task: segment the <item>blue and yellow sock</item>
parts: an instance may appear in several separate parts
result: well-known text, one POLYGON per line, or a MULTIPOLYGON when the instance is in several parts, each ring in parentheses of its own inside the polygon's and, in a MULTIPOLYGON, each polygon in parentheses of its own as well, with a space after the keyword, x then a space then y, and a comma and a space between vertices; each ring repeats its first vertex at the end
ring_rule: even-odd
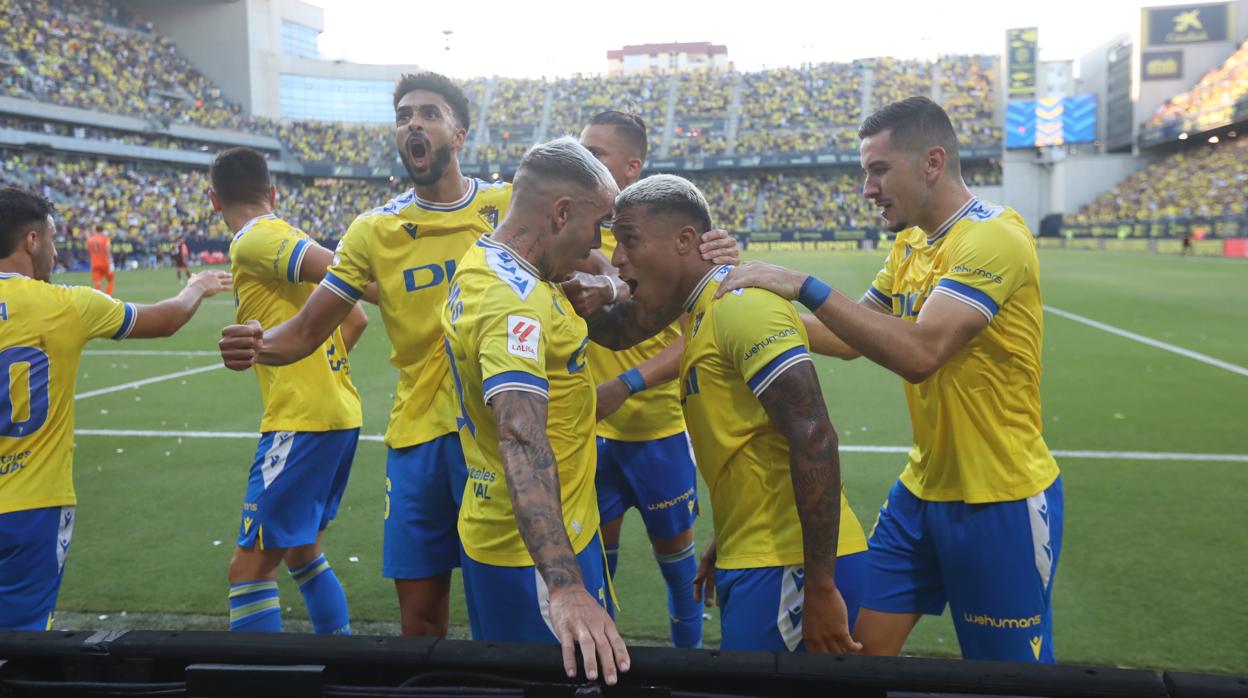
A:
POLYGON ((608 571, 613 580, 615 577, 619 555, 619 548, 618 544, 614 547, 605 547, 604 549, 607 561, 608 571))
POLYGON ((351 634, 347 601, 342 587, 331 566, 323 554, 314 560, 301 567, 289 570, 291 575, 299 587, 305 602, 315 632, 319 634, 351 634))
POLYGON ((693 589, 693 580, 697 570, 697 561, 694 544, 690 544, 685 550, 669 555, 655 554, 660 570, 668 588, 668 603, 672 640, 675 647, 696 648, 701 647, 703 627, 703 617, 702 606, 694 600, 693 589))
POLYGON ((254 581, 231 585, 229 594, 230 616, 230 630, 248 632, 282 632, 281 613, 278 588, 276 581, 254 581))

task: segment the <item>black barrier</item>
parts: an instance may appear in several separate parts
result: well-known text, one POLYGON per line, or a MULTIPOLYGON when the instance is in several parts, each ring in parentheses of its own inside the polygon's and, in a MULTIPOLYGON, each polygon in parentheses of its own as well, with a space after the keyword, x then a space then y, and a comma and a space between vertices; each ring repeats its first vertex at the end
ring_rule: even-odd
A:
POLYGON ((1190 234, 1211 238, 1236 238, 1248 235, 1248 215, 1229 215, 1217 217, 1179 217, 1161 220, 1112 222, 1108 223, 1078 224, 1062 221, 1060 234, 1080 238, 1086 237, 1101 238, 1183 238, 1190 234))
POLYGON ((0 632, 0 695, 190 695, 208 698, 246 698, 250 696, 476 695, 557 696, 820 696, 961 695, 1154 697, 1241 696, 1248 694, 1248 679, 1181 673, 1162 675, 1144 670, 910 658, 888 658, 632 647, 632 669, 611 689, 563 677, 559 647, 419 638, 141 631, 61 632, 0 632))

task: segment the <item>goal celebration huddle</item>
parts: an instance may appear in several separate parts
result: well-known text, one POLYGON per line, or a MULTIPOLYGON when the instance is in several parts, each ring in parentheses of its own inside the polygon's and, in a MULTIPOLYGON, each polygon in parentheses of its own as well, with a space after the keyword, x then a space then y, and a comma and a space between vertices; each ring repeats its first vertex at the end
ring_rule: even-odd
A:
POLYGON ((91 509, 78 510, 72 482, 75 382, 86 342, 170 336, 191 320, 203 298, 233 290, 236 322, 222 329, 219 350, 227 368, 255 373, 264 407, 249 476, 235 468, 241 499, 235 550, 221 587, 231 631, 281 631, 280 568, 295 580, 316 633, 351 633, 350 600, 321 547, 350 479, 362 422, 361 402, 384 399, 355 389, 350 353, 370 324, 361 302, 376 304, 399 377, 387 426, 381 575, 394 581, 403 635, 446 635, 452 594, 464 597, 473 639, 561 644, 567 675, 576 676, 578 645, 586 678, 615 683, 631 662, 614 615, 628 612, 628 594, 612 583, 619 566, 648 567, 664 580, 672 645, 702 647, 704 605, 720 606, 721 649, 898 655, 921 616, 950 609, 964 658, 1054 663, 1052 594, 1061 548, 1064 503, 1061 477, 1042 435, 1040 393, 1043 316, 1037 253, 1031 231, 1012 208, 977 199, 963 182, 956 131, 944 109, 924 96, 895 101, 865 118, 859 130, 862 189, 894 236, 868 288, 760 262, 745 261, 697 186, 678 175, 642 175, 649 149, 645 122, 622 109, 595 114, 578 134, 532 146, 508 184, 465 177, 458 162, 472 123, 468 100, 456 84, 435 72, 402 75, 394 90, 394 145, 412 188, 355 218, 344 231, 309 231, 341 240, 333 252, 281 218, 280 193, 263 154, 241 146, 217 154, 204 195, 231 234, 230 270, 195 273, 176 296, 149 306, 127 303, 90 288, 52 285, 57 210, 45 197, 14 186, 0 190, 0 368, 0 629, 50 630, 75 525, 91 526, 91 509), (855 482, 842 477, 836 425, 831 422, 812 354, 870 361, 900 377, 915 437, 904 467, 868 530, 855 514, 878 505, 855 498, 855 482), (621 525, 630 507, 638 510, 655 560, 620 558, 621 525), (706 507, 715 537, 694 541, 693 523, 706 507))

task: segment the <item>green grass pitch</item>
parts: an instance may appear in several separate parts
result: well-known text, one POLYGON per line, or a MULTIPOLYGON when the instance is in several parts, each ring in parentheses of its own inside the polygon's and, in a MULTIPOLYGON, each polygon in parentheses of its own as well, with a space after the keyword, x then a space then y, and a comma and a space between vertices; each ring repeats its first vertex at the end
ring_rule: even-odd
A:
MULTIPOLYGON (((255 444, 254 438, 97 435, 84 430, 255 432, 260 415, 255 377, 219 368, 77 400, 76 473, 80 512, 59 603, 58 627, 227 627, 226 568, 238 526, 239 506, 255 444)), ((1055 583, 1056 649, 1060 661, 1248 673, 1248 461, 1150 460, 1122 456, 1111 458, 1061 457, 1067 504, 1064 547, 1055 583)), ((1044 417, 1048 442, 1056 450, 1248 454, 1243 437, 1248 421, 1248 377, 1049 313, 1046 317, 1044 417)), ((1042 255, 1044 302, 1056 308, 1241 366, 1248 364, 1248 264, 1227 260, 1046 251, 1042 255)), ((854 451, 855 446, 907 446, 911 435, 899 378, 865 361, 820 360, 817 364, 831 416, 840 434, 848 496, 859 518, 868 528, 903 463, 901 454, 854 451)), ((396 632, 397 606, 391 584, 380 576, 384 447, 375 440, 361 443, 341 514, 327 534, 326 552, 345 585, 357 631, 396 632)), ((214 352, 220 327, 232 320, 232 300, 224 295, 206 302, 199 315, 180 335, 164 341, 93 342, 81 364, 78 394, 220 363, 213 355, 168 355, 163 351, 214 352), (160 355, 122 354, 142 350, 160 351, 160 355)), ((666 643, 667 624, 664 588, 635 511, 626 521, 617 589, 621 600, 620 628, 635 643, 666 643)), ((371 327, 352 356, 353 376, 365 402, 364 435, 383 433, 396 376, 381 320, 373 308, 371 327)), ((771 253, 750 256, 808 270, 857 297, 881 263, 880 254, 771 253)), ((119 273, 116 294, 130 301, 154 301, 177 290, 172 270, 119 273)), ((910 654, 956 656, 957 642, 947 617, 924 619, 906 647, 910 654)), ((283 574, 281 590, 288 628, 306 616, 296 587, 283 574)), ((462 635, 467 622, 458 581, 453 591, 454 632, 462 635)), ((713 609, 705 628, 708 647, 718 641, 718 617, 713 609)), ((710 538, 710 513, 705 509, 696 530, 700 542, 710 538)), ((62 283, 88 283, 83 274, 57 277, 62 283)))

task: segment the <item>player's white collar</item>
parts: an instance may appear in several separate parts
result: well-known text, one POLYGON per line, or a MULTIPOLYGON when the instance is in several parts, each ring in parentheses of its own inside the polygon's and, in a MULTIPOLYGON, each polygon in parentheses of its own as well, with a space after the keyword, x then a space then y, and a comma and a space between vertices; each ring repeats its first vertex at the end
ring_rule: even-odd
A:
POLYGON ((525 271, 540 281, 544 279, 535 267, 506 244, 497 241, 490 235, 483 235, 477 242, 484 247, 496 249, 504 253, 510 257, 525 271))
POLYGON ((0 272, 0 279, 17 278, 30 278, 25 275, 17 272, 0 272))
POLYGON ((452 202, 432 202, 421 198, 415 191, 414 186, 411 192, 414 202, 421 208, 432 211, 446 212, 458 210, 466 206, 475 196, 477 192, 477 179, 464 176, 467 186, 465 194, 457 200, 452 202))
POLYGON ((928 245, 933 244, 941 239, 953 226, 956 222, 966 215, 977 202, 977 198, 972 196, 968 201, 943 223, 939 226, 935 232, 927 236, 928 245))
POLYGON ((692 312, 694 306, 700 296, 703 292, 705 288, 714 277, 725 275, 732 267, 728 265, 717 265, 708 271, 695 287, 686 300, 684 304, 684 308, 686 312, 692 312))
POLYGON ((275 213, 268 213, 253 218, 246 222, 235 235, 234 238, 236 240, 242 236, 259 222, 265 220, 276 219, 277 217, 275 213))

